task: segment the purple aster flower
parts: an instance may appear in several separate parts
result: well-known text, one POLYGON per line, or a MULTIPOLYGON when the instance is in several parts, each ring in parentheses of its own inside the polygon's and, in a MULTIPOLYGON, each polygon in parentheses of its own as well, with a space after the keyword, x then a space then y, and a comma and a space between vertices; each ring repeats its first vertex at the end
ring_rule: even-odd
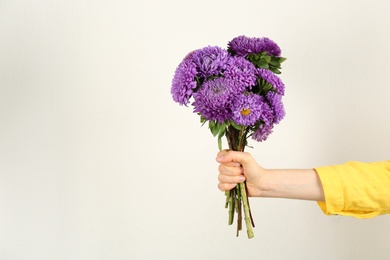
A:
POLYGON ((249 126, 255 124, 260 118, 262 112, 263 100, 261 96, 252 93, 250 94, 243 94, 236 97, 233 103, 232 111, 233 115, 232 118, 235 123, 239 125, 249 126))
POLYGON ((173 98, 175 102, 177 102, 182 105, 187 105, 192 95, 195 88, 196 88, 197 84, 195 80, 195 77, 197 73, 195 65, 191 60, 185 58, 178 66, 175 72, 172 82, 171 93, 173 98))
POLYGON ((268 136, 272 133, 273 127, 273 125, 262 124, 257 130, 253 133, 252 138, 253 139, 259 142, 261 142, 267 140, 268 136))
POLYGON ((266 69, 260 68, 259 67, 256 71, 256 74, 260 77, 264 79, 267 83, 271 84, 276 91, 281 95, 284 95, 285 86, 281 79, 275 74, 271 71, 266 69))
POLYGON ((221 73, 226 69, 227 63, 229 61, 230 57, 229 53, 225 50, 217 46, 213 47, 210 46, 196 51, 192 54, 192 58, 195 64, 200 76, 204 77, 208 77, 213 75, 217 75, 221 73))
POLYGON ((273 41, 268 38, 252 38, 244 36, 238 36, 231 40, 228 44, 228 50, 232 52, 235 55, 241 56, 245 57, 247 54, 254 53, 259 53, 266 52, 270 55, 274 56, 279 57, 281 53, 281 50, 277 44, 273 41))
POLYGON ((227 65, 226 69, 224 73, 224 77, 235 80, 237 84, 237 85, 243 92, 245 89, 249 89, 256 84, 256 75, 255 73, 256 69, 254 65, 243 57, 232 57, 229 61, 227 65))
POLYGON ((262 96, 256 94, 250 93, 246 93, 248 94, 243 94, 238 96, 234 99, 232 109, 232 114, 233 112, 232 118, 236 124, 248 126, 255 125, 259 120, 268 124, 272 123, 273 119, 273 112, 262 96))
POLYGON ((276 93, 276 92, 271 91, 267 93, 267 98, 269 102, 274 113, 274 123, 277 124, 284 118, 285 114, 284 106, 282 102, 282 96, 276 93))
POLYGON ((194 95, 194 112, 200 113, 205 119, 210 120, 216 120, 221 123, 231 119, 231 108, 233 96, 237 94, 236 89, 234 85, 234 81, 226 78, 221 77, 208 81, 206 81, 203 85, 194 95))

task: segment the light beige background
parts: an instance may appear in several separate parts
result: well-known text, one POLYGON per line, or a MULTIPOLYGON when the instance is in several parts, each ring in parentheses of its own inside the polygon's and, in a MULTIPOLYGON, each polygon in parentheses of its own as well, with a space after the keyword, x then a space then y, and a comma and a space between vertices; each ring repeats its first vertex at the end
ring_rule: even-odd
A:
POLYGON ((264 167, 289 168, 318 166, 341 163, 349 160, 372 161, 389 159, 390 151, 389 89, 390 75, 390 4, 387 0, 365 1, 340 0, 320 1, 261 1, 257 0, 227 1, 132 0, 128 1, 79 0, 55 1, 2 0, 0 4, 0 260, 27 259, 247 259, 389 259, 390 217, 382 216, 368 220, 324 215, 314 202, 271 199, 252 199, 252 207, 256 226, 254 239, 248 240, 244 232, 236 239, 234 228, 228 226, 223 194, 217 188, 216 141, 189 108, 179 106, 171 100, 170 85, 174 70, 183 57, 191 50, 209 45, 225 46, 228 41, 238 35, 270 37, 280 45, 287 60, 284 64, 282 78, 286 85, 285 104, 287 115, 266 143, 251 143, 255 148, 250 150, 264 167))

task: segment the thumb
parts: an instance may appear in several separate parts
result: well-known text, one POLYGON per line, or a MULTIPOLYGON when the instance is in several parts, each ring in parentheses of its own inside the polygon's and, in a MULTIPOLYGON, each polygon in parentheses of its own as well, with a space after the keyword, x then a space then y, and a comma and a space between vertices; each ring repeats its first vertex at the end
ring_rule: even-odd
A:
POLYGON ((237 162, 241 164, 245 164, 248 160, 248 154, 243 152, 227 150, 223 150, 218 153, 217 156, 216 160, 220 163, 237 162))

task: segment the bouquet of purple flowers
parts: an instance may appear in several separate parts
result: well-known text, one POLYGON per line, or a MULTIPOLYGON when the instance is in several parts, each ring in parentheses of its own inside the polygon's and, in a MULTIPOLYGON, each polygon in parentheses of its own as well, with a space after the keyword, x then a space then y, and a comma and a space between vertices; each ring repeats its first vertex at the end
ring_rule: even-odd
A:
MULTIPOLYGON (((190 52, 177 67, 172 82, 171 93, 175 102, 187 106, 192 99, 193 112, 199 114, 202 125, 207 122, 211 133, 218 138, 218 148, 222 150, 222 139, 225 135, 230 150, 243 151, 248 144, 248 137, 260 142, 265 141, 272 132, 274 125, 279 123, 285 115, 282 99, 285 89, 283 82, 276 74, 280 74, 281 63, 287 59, 280 56, 282 51, 275 42, 267 38, 251 38, 244 36, 238 36, 230 41, 226 50, 216 46, 210 46, 190 52)), ((229 225, 233 224, 234 212, 237 212, 237 237, 242 227, 242 211, 243 211, 249 239, 254 236, 253 230, 254 224, 250 209, 245 181, 226 193, 226 206, 229 210, 229 225)))

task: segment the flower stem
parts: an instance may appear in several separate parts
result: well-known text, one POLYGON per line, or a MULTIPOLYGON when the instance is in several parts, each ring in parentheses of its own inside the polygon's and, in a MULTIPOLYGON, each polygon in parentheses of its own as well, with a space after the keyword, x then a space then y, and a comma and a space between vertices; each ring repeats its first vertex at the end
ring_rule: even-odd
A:
POLYGON ((229 200, 229 215, 228 224, 231 225, 233 224, 234 219, 234 215, 236 203, 235 204, 236 199, 236 195, 234 191, 232 192, 231 192, 229 200))
POLYGON ((253 226, 250 209, 246 192, 245 182, 243 183, 239 183, 239 185, 242 197, 244 210, 244 217, 247 229, 247 232, 248 238, 252 238, 254 237, 253 226))
MULTIPOLYGON (((238 236, 241 229, 242 231, 242 211, 244 211, 244 218, 246 225, 248 238, 253 238, 254 236, 253 228, 254 226, 246 190, 246 183, 244 182, 238 184, 236 188, 233 189, 226 193, 227 197, 225 207, 229 207, 229 218, 228 222, 230 226, 233 222, 234 218, 234 211, 238 212, 237 213, 237 231, 236 236, 238 236)), ((246 144, 246 140, 248 131, 243 125, 240 130, 237 129, 232 126, 229 126, 226 132, 226 136, 230 150, 239 151, 243 152, 246 144)))

